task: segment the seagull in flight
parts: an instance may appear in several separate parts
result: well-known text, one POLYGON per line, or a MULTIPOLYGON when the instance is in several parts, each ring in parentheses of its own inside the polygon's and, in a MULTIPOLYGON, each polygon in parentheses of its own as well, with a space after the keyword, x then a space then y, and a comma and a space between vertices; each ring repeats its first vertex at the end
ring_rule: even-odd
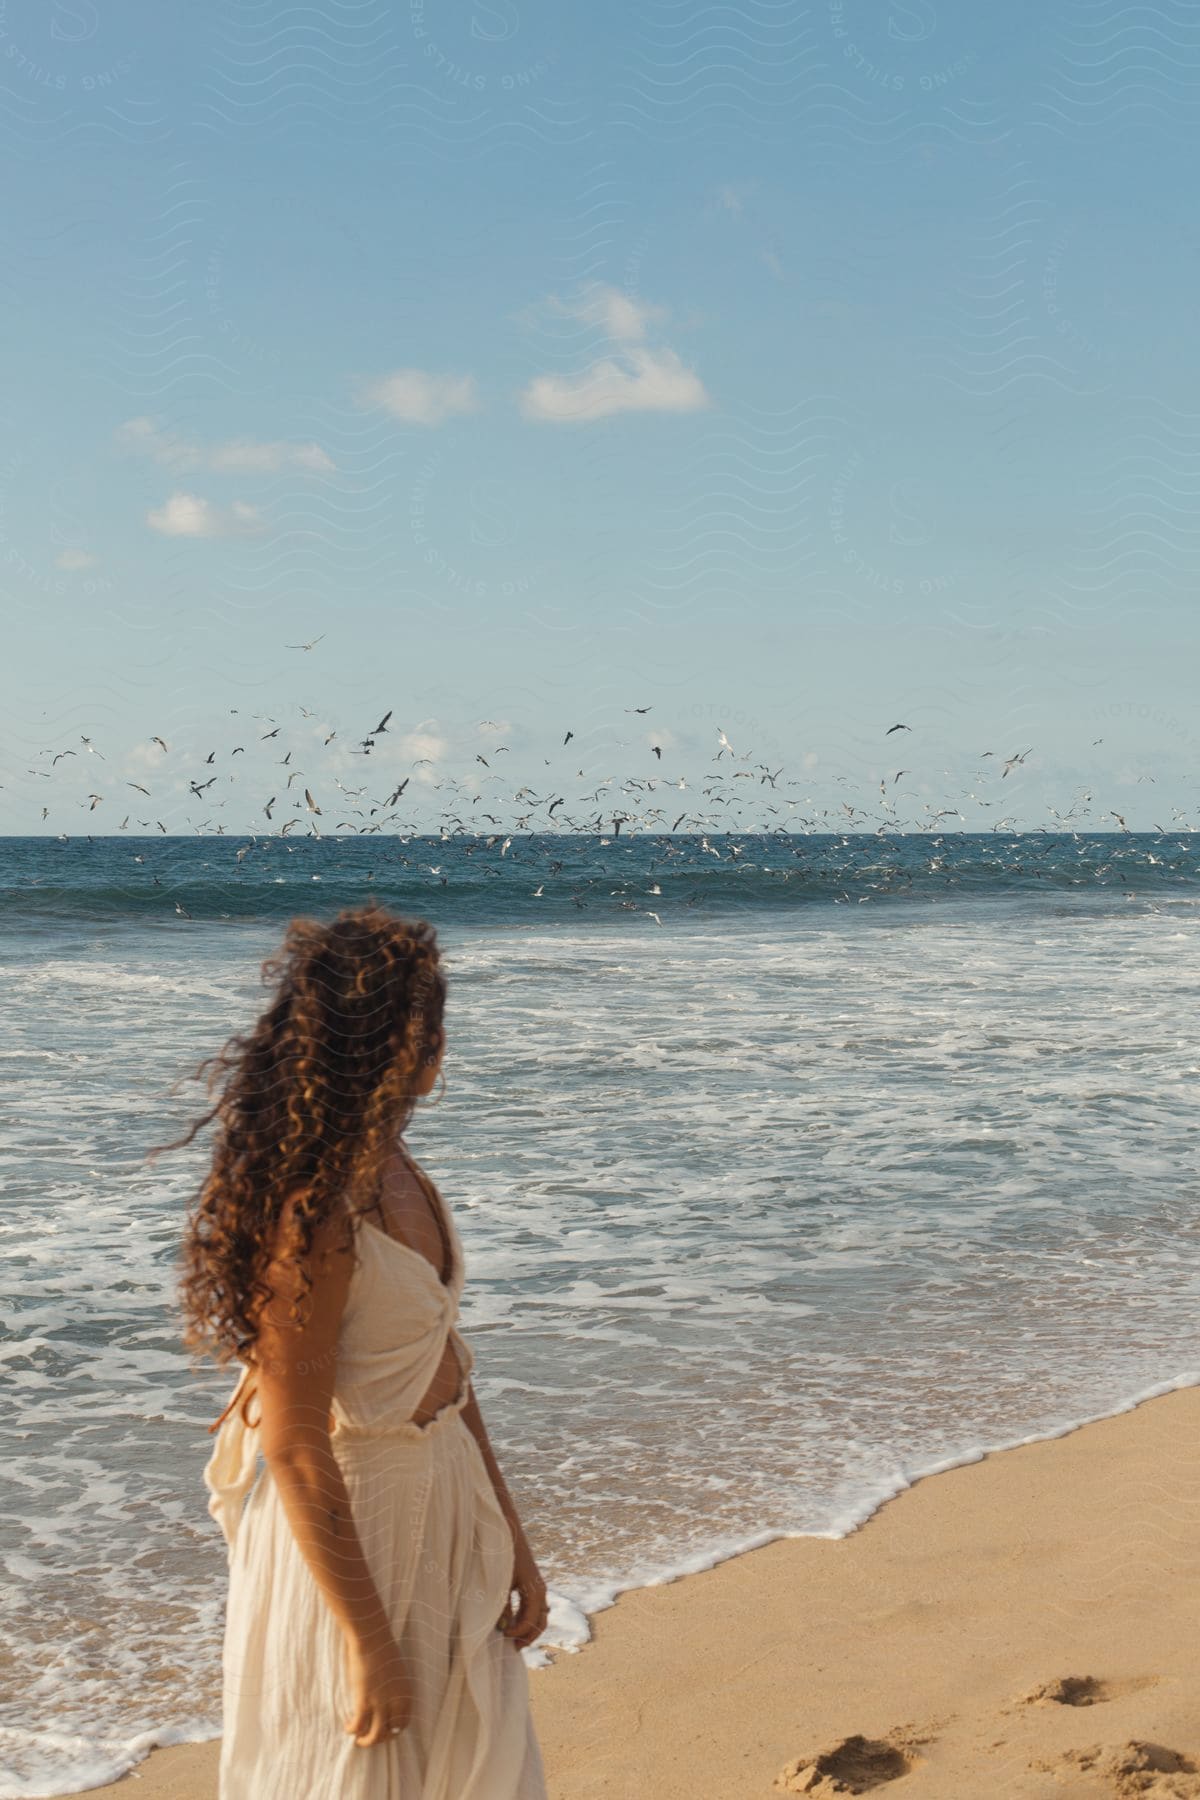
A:
POLYGON ((299 649, 305 651, 309 651, 318 643, 323 640, 324 633, 308 642, 300 644, 289 644, 284 647, 299 649))

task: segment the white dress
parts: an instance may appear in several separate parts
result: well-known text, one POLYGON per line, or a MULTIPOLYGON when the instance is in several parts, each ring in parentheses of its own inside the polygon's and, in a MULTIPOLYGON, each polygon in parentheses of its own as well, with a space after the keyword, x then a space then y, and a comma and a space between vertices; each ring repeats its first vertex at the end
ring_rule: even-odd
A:
POLYGON ((219 1800, 546 1800, 543 1766, 529 1705, 528 1674, 520 1650, 496 1627, 510 1593, 514 1544, 476 1440, 461 1418, 475 1356, 455 1327, 464 1279, 462 1246, 448 1208, 442 1205, 455 1263, 447 1286, 427 1258, 363 1219, 356 1227, 355 1266, 341 1328, 333 1402, 333 1449, 344 1475, 363 1551, 415 1683, 413 1713, 407 1729, 370 1748, 358 1747, 343 1725, 350 1711, 342 1633, 298 1548, 267 1465, 255 1482, 259 1447, 250 1369, 244 1370, 205 1471, 210 1509, 229 1542, 229 1585, 223 1656, 223 1733, 219 1800), (449 1335, 462 1370, 459 1394, 427 1424, 415 1425, 411 1417, 436 1372, 449 1335))

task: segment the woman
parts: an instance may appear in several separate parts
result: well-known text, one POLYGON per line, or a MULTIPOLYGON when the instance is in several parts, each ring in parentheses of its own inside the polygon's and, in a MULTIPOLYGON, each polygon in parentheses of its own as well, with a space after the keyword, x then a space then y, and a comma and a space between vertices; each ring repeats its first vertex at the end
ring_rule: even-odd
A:
POLYGON ((188 1346, 244 1366, 205 1473, 212 1511, 229 1541, 230 1577, 225 1633, 220 1800, 545 1800, 545 1785, 521 1653, 547 1626, 546 1589, 493 1453, 469 1379, 475 1356, 455 1327, 465 1271, 456 1226, 402 1141, 417 1100, 432 1090, 444 1047, 445 982, 433 927, 368 904, 325 922, 293 920, 281 951, 262 966, 276 992, 255 1028, 200 1066, 225 1076, 219 1100, 172 1149, 218 1118, 212 1165, 188 1221, 180 1289, 188 1346))

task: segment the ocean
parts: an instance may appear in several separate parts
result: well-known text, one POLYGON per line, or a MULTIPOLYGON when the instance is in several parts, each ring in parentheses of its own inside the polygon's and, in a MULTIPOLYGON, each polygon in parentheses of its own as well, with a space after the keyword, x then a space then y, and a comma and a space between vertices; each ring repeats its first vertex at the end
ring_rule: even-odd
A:
POLYGON ((0 959, 5 997, 0 1126, 0 1800, 60 1794, 118 1776, 150 1745, 216 1736, 225 1548, 206 1511, 201 1472, 232 1377, 192 1367, 180 1346, 172 1294, 181 1222, 207 1162, 207 1135, 147 1169, 143 1154, 205 1109, 202 1085, 179 1080, 252 1019, 266 999, 258 971, 291 915, 328 915, 371 894, 438 925, 449 981, 445 1098, 419 1107, 407 1139, 454 1209, 468 1260, 460 1326, 477 1353, 475 1391, 552 1596, 548 1643, 577 1649, 593 1615, 625 1590, 666 1581, 782 1535, 844 1536, 919 1476, 1074 1427, 1200 1377, 1200 1216, 1194 1116, 1200 1061, 1200 847, 1189 833, 770 836, 407 838, 12 838, 0 840, 0 959))

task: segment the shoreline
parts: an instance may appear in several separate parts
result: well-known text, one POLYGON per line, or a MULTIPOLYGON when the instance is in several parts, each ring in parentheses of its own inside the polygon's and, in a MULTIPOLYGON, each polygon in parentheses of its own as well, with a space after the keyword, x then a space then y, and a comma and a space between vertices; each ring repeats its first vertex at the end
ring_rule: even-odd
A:
MULTIPOLYGON (((579 1654, 551 1650, 549 1666, 529 1670, 532 1702, 553 1800, 655 1796, 685 1787, 694 1800, 760 1800, 781 1792, 846 1793, 855 1757, 873 1789, 905 1774, 906 1792, 964 1800, 987 1796, 1200 1795, 1200 1556, 1200 1499, 1193 1501, 1200 1446, 1200 1388, 1177 1379, 1115 1413, 918 1476, 843 1537, 779 1537, 688 1574, 622 1592, 591 1618, 592 1639, 579 1654), (771 1785, 785 1767, 824 1753, 829 1764, 794 1770, 783 1789, 771 1785), (1029 1701, 1034 1690, 1072 1679, 1096 1684, 1029 1701)), ((84 1790, 100 1800, 215 1800, 218 1740, 155 1749, 116 1784, 84 1790)))

